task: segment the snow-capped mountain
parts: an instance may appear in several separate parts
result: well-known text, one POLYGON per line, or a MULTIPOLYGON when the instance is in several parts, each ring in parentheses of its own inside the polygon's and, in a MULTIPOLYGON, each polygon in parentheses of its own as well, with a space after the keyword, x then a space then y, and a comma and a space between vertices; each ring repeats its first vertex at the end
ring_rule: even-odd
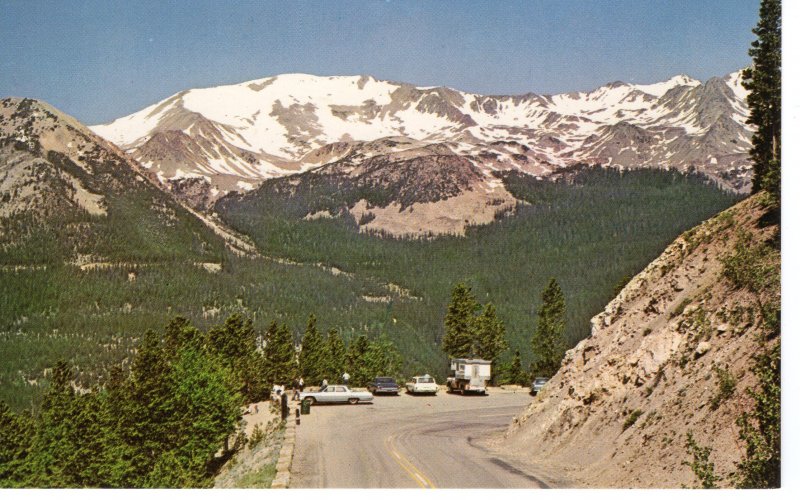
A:
POLYGON ((104 125, 92 126, 93 131, 122 147, 176 191, 196 192, 200 184, 210 189, 211 200, 229 191, 248 191, 264 180, 305 171, 343 159, 357 147, 362 155, 372 156, 398 152, 392 145, 413 143, 416 147, 437 146, 465 159, 488 176, 492 170, 516 169, 542 177, 580 162, 627 168, 654 167, 700 170, 732 190, 748 190, 750 179, 748 154, 751 132, 745 122, 748 113, 740 71, 702 83, 682 74, 660 83, 641 85, 614 82, 591 91, 549 95, 485 96, 442 87, 420 87, 362 76, 321 77, 303 74, 288 74, 213 88, 186 90, 133 114, 104 125), (397 137, 400 141, 379 141, 397 137))

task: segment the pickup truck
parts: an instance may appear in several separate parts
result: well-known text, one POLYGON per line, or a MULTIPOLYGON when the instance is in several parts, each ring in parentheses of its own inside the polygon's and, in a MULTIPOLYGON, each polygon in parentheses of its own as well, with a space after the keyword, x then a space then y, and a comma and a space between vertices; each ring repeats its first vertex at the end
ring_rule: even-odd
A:
POLYGON ((360 392, 353 391, 348 387, 344 385, 329 385, 317 391, 300 392, 299 397, 301 401, 308 401, 312 404, 331 403, 345 403, 356 404, 360 402, 367 402, 373 400, 373 395, 368 392, 360 392))
POLYGON ((491 376, 491 360, 475 359, 457 358, 450 361, 451 376, 447 378, 447 386, 448 392, 454 392, 458 391, 462 394, 469 392, 482 394, 486 395, 486 382, 490 380, 491 376))

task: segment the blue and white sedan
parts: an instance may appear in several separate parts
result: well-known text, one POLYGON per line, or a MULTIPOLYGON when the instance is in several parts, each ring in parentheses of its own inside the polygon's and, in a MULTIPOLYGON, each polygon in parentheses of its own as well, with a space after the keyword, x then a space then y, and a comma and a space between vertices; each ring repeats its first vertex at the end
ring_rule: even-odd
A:
POLYGON ((348 386, 342 385, 330 385, 322 388, 318 391, 301 392, 299 396, 302 401, 308 401, 312 404, 333 403, 345 403, 356 404, 360 402, 368 402, 373 400, 373 396, 370 392, 352 391, 348 386))

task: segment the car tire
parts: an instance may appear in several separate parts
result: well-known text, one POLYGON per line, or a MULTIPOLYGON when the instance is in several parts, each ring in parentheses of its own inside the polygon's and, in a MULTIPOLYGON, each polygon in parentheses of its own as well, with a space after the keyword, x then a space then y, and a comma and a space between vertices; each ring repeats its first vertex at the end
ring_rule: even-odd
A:
POLYGON ((354 405, 358 403, 359 402, 358 398, 350 398, 349 400, 348 398, 348 403, 352 405, 354 405))
POLYGON ((306 396, 308 397, 304 398, 304 401, 309 401, 309 404, 312 405, 316 404, 316 400, 315 398, 311 396, 306 396))

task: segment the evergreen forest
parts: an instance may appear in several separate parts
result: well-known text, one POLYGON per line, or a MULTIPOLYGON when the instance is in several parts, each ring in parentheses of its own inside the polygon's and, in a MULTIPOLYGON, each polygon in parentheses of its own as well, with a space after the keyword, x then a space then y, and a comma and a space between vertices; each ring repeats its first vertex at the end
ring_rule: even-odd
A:
POLYGON ((304 220, 303 198, 260 197, 254 205, 228 206, 220 217, 254 241, 262 255, 258 258, 235 256, 225 250, 220 257, 221 270, 212 272, 190 258, 184 261, 149 259, 138 263, 138 249, 130 249, 131 256, 114 253, 119 265, 87 270, 50 260, 41 265, 16 267, 12 255, 5 255, 0 274, 0 357, 6 361, 0 369, 0 398, 16 410, 38 408, 47 390, 45 371, 63 358, 75 373, 77 383, 84 388, 107 379, 114 364, 129 370, 141 332, 158 328, 179 314, 203 330, 235 312, 252 321, 256 331, 266 331, 273 319, 285 324, 298 345, 310 314, 318 315, 320 332, 335 330, 347 346, 361 334, 371 341, 383 339, 396 347, 403 361, 398 375, 429 373, 440 378, 446 374, 446 356, 441 348, 448 302, 454 285, 464 281, 482 304, 491 303, 505 328, 508 347, 500 356, 501 365, 512 365, 512 354, 519 350, 522 368, 527 369, 534 360, 531 344, 543 289, 551 278, 557 279, 565 298, 565 337, 570 347, 589 334, 589 319, 603 308, 623 280, 641 270, 679 234, 740 200, 740 196, 720 189, 701 176, 665 170, 618 171, 596 167, 582 170, 570 178, 553 182, 511 172, 502 177, 507 189, 522 201, 512 214, 499 214, 493 224, 469 228, 465 237, 447 236, 424 239, 404 239, 359 233, 355 220, 344 218, 304 220))

